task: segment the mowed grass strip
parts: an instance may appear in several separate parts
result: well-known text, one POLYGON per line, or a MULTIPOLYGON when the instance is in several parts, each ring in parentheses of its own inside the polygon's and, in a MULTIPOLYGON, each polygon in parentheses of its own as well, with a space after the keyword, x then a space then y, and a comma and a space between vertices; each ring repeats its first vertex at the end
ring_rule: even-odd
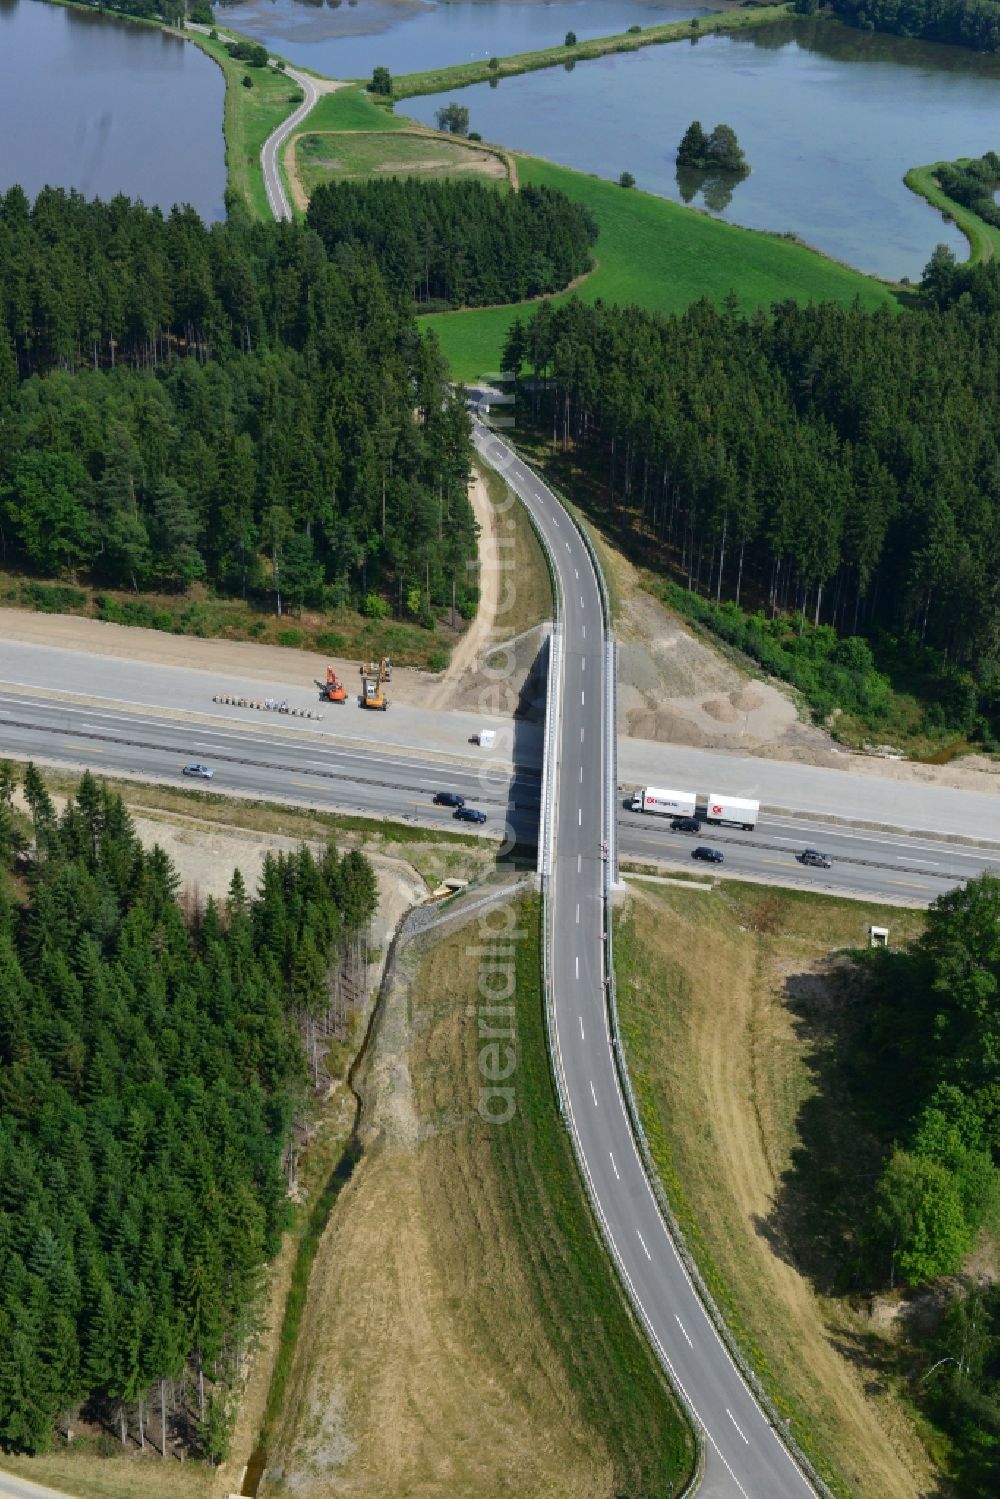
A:
POLYGON ((529 1499, 651 1499, 682 1491, 691 1463, 690 1435, 626 1309, 586 1206, 567 1137, 559 1122, 549 1076, 539 990, 539 903, 533 896, 406 952, 380 1010, 361 1075, 363 1157, 336 1207, 315 1264, 283 1425, 268 1464, 284 1476, 264 1482, 264 1498, 286 1492, 313 1499, 348 1490, 359 1499, 407 1493, 427 1499, 496 1499, 500 1494, 529 1499), (482 1021, 495 1031, 513 1029, 514 1068, 508 1080, 517 1110, 507 1122, 489 1124, 480 1116, 482 1021), (491 977, 484 981, 485 925, 498 934, 491 977), (513 948, 514 992, 507 995, 507 962, 513 948))
POLYGON ((296 136, 296 172, 308 197, 318 185, 332 181, 415 175, 423 179, 459 176, 479 176, 506 181, 506 164, 498 154, 469 144, 423 132, 374 130, 314 133, 310 130, 296 136))
POLYGON ((495 69, 489 59, 397 76, 393 81, 393 96, 398 99, 463 87, 474 83, 597 58, 608 54, 634 51, 644 46, 674 42, 714 32, 730 32, 787 18, 790 8, 786 3, 733 12, 724 12, 691 20, 680 20, 598 38, 497 58, 495 69))
POLYGON ((731 1328, 796 1436, 837 1496, 897 1499, 938 1491, 938 1482, 903 1399, 894 1396, 895 1348, 891 1323, 881 1326, 819 1288, 799 1267, 816 1263, 835 1192, 856 1193, 870 1162, 865 1124, 846 1112, 835 1074, 856 1036, 858 1004, 864 1005, 837 950, 866 945, 868 924, 886 925, 894 947, 914 937, 924 922, 922 912, 727 881, 713 894, 643 884, 616 916, 617 993, 626 1056, 655 1164, 696 1259, 731 1328), (804 1158, 815 1169, 814 1204, 808 1215, 799 1202, 804 1158))
MULTIPOLYGON (((648 193, 626 188, 539 159, 517 156, 519 182, 553 187, 590 207, 601 230, 594 252, 599 266, 575 291, 584 300, 636 305, 663 313, 679 312, 701 297, 720 302, 732 293, 744 312, 789 298, 801 303, 828 301, 850 304, 856 299, 869 308, 896 304, 891 288, 794 241, 730 224, 648 193)), ((420 324, 435 331, 456 378, 468 381, 497 371, 506 333, 516 316, 529 317, 534 303, 429 315, 420 324)))
MULTIPOLYGON (((515 958, 516 1071, 512 1080, 517 1111, 507 1125, 492 1126, 470 1115, 469 1140, 477 1158, 490 1166, 495 1178, 499 1216, 511 1226, 530 1279, 538 1325, 566 1373, 589 1427, 603 1434, 614 1471, 614 1494, 659 1495, 681 1486, 694 1455, 686 1423, 669 1395, 650 1350, 633 1323, 585 1200, 568 1136, 559 1122, 546 1048, 539 953, 541 904, 535 897, 521 903, 516 930, 524 935, 513 943, 515 958)), ((468 1024, 462 1030, 469 1103, 481 1088, 479 1026, 468 1024)))
POLYGON ((203 34, 190 32, 190 39, 218 63, 225 75, 224 133, 226 148, 227 190, 237 195, 246 205, 253 217, 265 221, 271 221, 260 163, 261 150, 267 137, 301 103, 302 91, 293 80, 274 68, 249 68, 231 58, 222 39, 217 40, 203 34), (253 87, 243 87, 243 78, 249 74, 253 87))

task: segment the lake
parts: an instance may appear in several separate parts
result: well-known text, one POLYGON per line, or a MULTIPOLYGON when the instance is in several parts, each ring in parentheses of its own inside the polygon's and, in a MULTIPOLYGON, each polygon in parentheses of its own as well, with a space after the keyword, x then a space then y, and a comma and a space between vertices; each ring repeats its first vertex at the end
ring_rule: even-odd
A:
POLYGON ((918 278, 936 243, 944 242, 965 259, 968 245, 956 229, 904 186, 903 175, 910 166, 996 149, 1000 104, 1000 60, 958 49, 857 32, 827 22, 788 23, 656 47, 530 74, 445 94, 407 99, 398 109, 431 124, 438 106, 456 97, 470 109, 471 127, 486 139, 612 179, 629 170, 642 188, 678 201, 685 199, 676 177, 675 152, 682 133, 695 117, 708 129, 721 121, 734 126, 752 169, 750 177, 708 196, 723 216, 748 227, 793 233, 836 258, 883 278, 918 278))
POLYGON ((347 0, 318 0, 247 0, 237 4, 219 3, 217 20, 259 41, 288 59, 337 78, 369 77, 375 65, 387 66, 392 73, 404 73, 542 48, 561 43, 570 29, 582 40, 626 31, 632 24, 644 27, 709 14, 713 7, 658 0, 480 0, 347 0))
POLYGON ((153 28, 29 0, 0 0, 0 190, 19 182, 31 198, 46 184, 77 189, 88 197, 110 198, 119 192, 167 210, 176 202, 189 203, 207 220, 223 218, 226 178, 222 129, 224 82, 220 68, 193 46, 153 28))

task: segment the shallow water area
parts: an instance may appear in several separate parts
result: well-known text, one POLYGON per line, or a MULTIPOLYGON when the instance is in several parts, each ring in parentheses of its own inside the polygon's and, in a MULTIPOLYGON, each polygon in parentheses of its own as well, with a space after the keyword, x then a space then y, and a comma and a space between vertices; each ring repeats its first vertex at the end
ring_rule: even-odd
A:
POLYGON ((190 203, 206 219, 219 219, 224 213, 225 165, 222 129, 224 81, 218 66, 194 47, 156 28, 29 0, 0 0, 0 191, 18 182, 32 198, 46 184, 76 189, 86 196, 109 199, 119 192, 167 210, 175 203, 190 203))
POLYGON ((708 14, 713 7, 660 0, 516 0, 331 0, 245 0, 235 4, 220 3, 216 13, 220 22, 258 40, 290 60, 339 78, 368 77, 375 65, 387 66, 393 73, 412 72, 558 45, 570 30, 581 40, 627 31, 630 26, 646 27, 708 14))
POLYGON ((676 145, 693 118, 709 129, 721 121, 734 127, 752 170, 748 177, 693 196, 692 202, 748 227, 795 235, 841 261, 886 279, 918 278, 937 242, 947 243, 964 259, 968 245, 957 229, 904 186, 903 175, 911 166, 983 152, 994 145, 1000 112, 1000 58, 853 30, 829 22, 789 22, 659 46, 498 81, 404 101, 397 109, 430 124, 441 104, 455 98, 470 109, 470 125, 486 139, 614 180, 631 171, 639 187, 678 201, 687 200, 676 174, 676 145))

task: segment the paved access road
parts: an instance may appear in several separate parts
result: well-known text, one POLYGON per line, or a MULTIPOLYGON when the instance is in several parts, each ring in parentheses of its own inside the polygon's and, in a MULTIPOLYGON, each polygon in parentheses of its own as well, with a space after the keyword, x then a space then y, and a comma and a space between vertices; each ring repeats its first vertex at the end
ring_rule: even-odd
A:
POLYGON ((555 1016, 555 1041, 564 1077, 566 1100, 581 1163, 618 1267, 649 1336, 706 1434, 706 1493, 734 1499, 803 1499, 812 1491, 739 1376, 686 1275, 655 1202, 632 1135, 620 1091, 606 1015, 602 949, 605 812, 604 628, 598 583, 583 539, 557 499, 511 451, 477 422, 473 434, 480 455, 498 469, 535 517, 556 562, 563 596, 564 645, 561 719, 556 743, 555 834, 549 889, 552 915, 551 974, 555 1016))
POLYGON ((315 105, 319 94, 315 80, 308 75, 286 66, 283 75, 302 88, 305 97, 303 103, 266 139, 261 152, 261 164, 269 207, 276 220, 291 220, 292 212, 280 173, 279 160, 281 148, 292 132, 296 130, 315 105))

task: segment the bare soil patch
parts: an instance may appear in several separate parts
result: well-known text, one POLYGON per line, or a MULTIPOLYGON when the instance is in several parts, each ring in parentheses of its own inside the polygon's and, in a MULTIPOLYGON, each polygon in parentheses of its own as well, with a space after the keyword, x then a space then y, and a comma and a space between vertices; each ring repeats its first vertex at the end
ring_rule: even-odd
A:
POLYGON ((645 588, 642 573, 604 541, 605 553, 617 596, 616 630, 619 638, 619 733, 631 738, 703 748, 728 750, 769 759, 790 761, 905 782, 1000 794, 1000 765, 989 757, 972 755, 938 766, 851 753, 810 721, 796 694, 783 684, 749 675, 704 637, 696 634, 645 588))
POLYGON ((545 690, 544 663, 538 660, 546 636, 540 622, 551 618, 551 589, 545 559, 522 504, 514 500, 503 481, 489 471, 475 469, 470 496, 479 527, 480 601, 476 617, 454 650, 448 668, 424 700, 424 707, 479 712, 485 718, 513 715, 540 722, 544 715, 545 690))

